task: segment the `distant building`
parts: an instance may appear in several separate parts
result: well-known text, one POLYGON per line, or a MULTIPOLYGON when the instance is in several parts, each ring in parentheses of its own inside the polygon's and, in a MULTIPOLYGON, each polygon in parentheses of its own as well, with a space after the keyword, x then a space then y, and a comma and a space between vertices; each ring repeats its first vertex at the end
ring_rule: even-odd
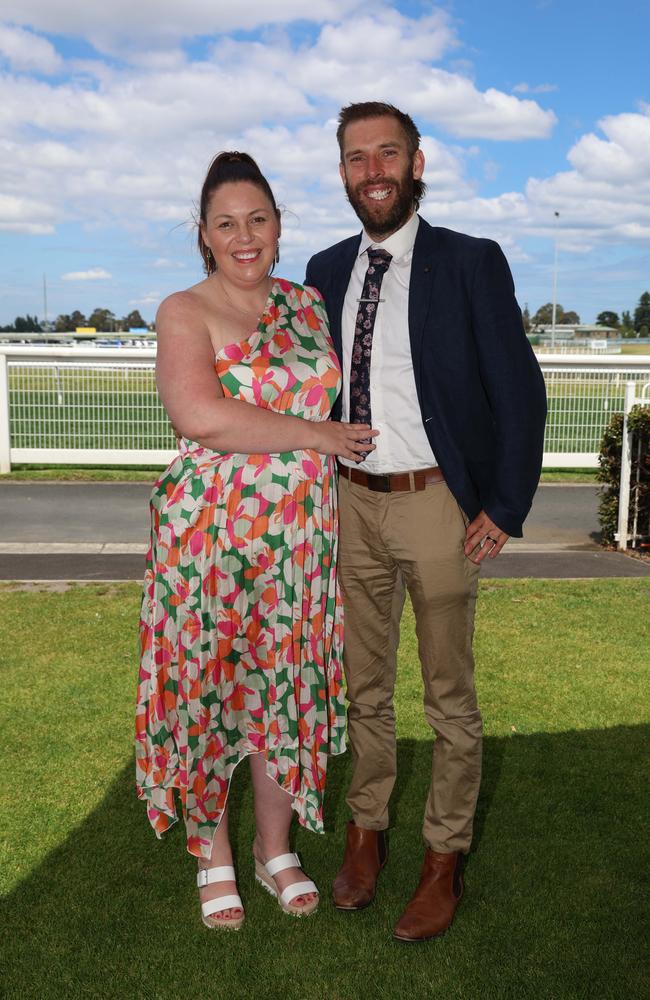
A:
MULTIPOLYGON (((577 339, 582 340, 593 339, 615 339, 620 337, 621 333, 620 329, 613 328, 592 324, 563 324, 557 323, 555 327, 555 340, 572 340, 577 339)), ((530 334, 544 338, 552 336, 552 324, 544 324, 530 330, 530 334)))

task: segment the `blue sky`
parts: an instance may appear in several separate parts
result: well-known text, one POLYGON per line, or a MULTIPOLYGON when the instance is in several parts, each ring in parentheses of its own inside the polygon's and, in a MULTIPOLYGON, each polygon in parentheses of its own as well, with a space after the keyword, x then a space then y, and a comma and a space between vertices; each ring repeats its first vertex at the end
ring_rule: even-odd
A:
POLYGON ((646 70, 650 19, 647 5, 628 0, 603 6, 578 0, 459 0, 441 5, 418 2, 370 5, 352 0, 251 0, 244 5, 216 0, 121 0, 81 7, 76 0, 0 0, 0 325, 28 312, 43 316, 42 275, 47 274, 49 316, 107 306, 120 317, 137 307, 149 321, 162 297, 201 278, 192 217, 202 178, 212 155, 224 147, 245 149, 257 157, 285 209, 280 274, 300 281, 308 255, 358 229, 338 179, 334 119, 341 104, 360 99, 387 99, 411 113, 422 131, 429 193, 421 212, 432 223, 499 240, 511 262, 519 301, 533 311, 552 296, 553 239, 559 246, 558 301, 590 323, 601 309, 633 309, 641 293, 650 287, 650 75, 646 70))

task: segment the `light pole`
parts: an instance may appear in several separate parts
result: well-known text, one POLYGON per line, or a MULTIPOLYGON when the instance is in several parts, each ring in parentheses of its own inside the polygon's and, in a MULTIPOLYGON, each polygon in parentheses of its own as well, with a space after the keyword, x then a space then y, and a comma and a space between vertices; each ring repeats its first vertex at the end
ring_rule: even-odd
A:
MULTIPOLYGON (((553 281, 552 316, 551 345, 552 351, 555 347, 556 323, 557 301, 557 273, 558 257, 557 234, 557 223, 556 221, 554 233, 554 258, 553 281)), ((555 211, 554 216, 555 220, 559 219, 559 212, 555 211)))

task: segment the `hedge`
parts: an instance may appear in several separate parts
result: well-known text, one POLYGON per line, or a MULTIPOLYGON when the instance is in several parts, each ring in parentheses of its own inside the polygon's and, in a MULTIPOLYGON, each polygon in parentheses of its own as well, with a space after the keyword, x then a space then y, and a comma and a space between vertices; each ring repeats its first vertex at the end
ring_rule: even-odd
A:
MULTIPOLYGON (((628 523, 631 532, 635 510, 638 503, 637 524, 638 536, 634 544, 646 548, 650 540, 650 406, 634 406, 629 415, 628 425, 633 434, 632 444, 629 518, 628 523)), ((623 414, 617 412, 612 417, 602 439, 597 477, 603 484, 599 506, 599 516, 602 532, 602 545, 614 545, 618 524, 618 517, 623 427, 623 414)))

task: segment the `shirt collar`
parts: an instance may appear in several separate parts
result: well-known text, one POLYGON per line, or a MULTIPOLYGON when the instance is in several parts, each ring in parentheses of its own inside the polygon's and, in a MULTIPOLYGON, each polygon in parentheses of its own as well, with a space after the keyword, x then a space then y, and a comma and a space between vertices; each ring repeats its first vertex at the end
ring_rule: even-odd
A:
POLYGON ((394 260, 398 260, 410 253, 413 249, 419 224, 419 215, 414 211, 408 221, 398 230, 381 243, 373 241, 364 229, 362 233, 358 256, 367 252, 370 247, 381 248, 390 253, 394 260))

